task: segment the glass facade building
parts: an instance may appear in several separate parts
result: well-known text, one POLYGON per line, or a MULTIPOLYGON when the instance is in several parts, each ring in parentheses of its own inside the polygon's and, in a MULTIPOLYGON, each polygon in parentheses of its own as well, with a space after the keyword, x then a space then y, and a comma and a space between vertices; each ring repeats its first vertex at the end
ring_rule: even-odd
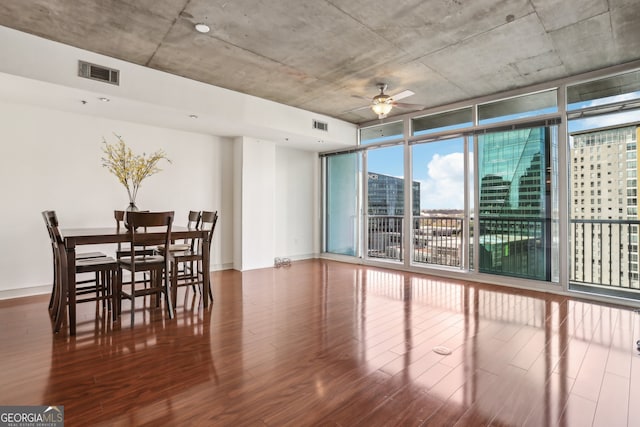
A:
POLYGON ((550 189, 547 185, 548 178, 546 173, 549 162, 549 127, 538 127, 479 135, 478 163, 480 184, 479 193, 479 219, 480 225, 479 242, 480 250, 479 267, 481 272, 496 273, 545 280, 550 277, 550 261, 549 257, 550 239, 550 189))
MULTIPOLYGON (((368 215, 401 216, 404 214, 404 179, 372 172, 368 173, 368 215)), ((416 181, 412 181, 412 209, 413 215, 420 215, 420 183, 416 181)))

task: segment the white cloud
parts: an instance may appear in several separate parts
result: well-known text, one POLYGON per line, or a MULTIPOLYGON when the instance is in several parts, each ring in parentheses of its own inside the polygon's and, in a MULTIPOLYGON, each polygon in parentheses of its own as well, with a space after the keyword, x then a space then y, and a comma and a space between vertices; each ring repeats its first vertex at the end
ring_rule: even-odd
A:
MULTIPOLYGON (((626 111, 618 113, 613 113, 597 116, 571 120, 569 123, 569 132, 573 132, 604 127, 623 125, 627 123, 638 122, 638 112, 634 110, 632 111, 626 111)), ((640 92, 634 92, 625 94, 609 97, 595 99, 585 103, 581 108, 598 106, 616 102, 620 102, 628 100, 637 100, 640 96, 640 92)))
POLYGON ((602 98, 598 98, 587 102, 581 108, 603 105, 611 103, 620 102, 628 100, 633 100, 638 98, 640 92, 633 92, 629 93, 602 98))
POLYGON ((421 208, 430 209, 462 209, 464 206, 464 157, 463 153, 452 153, 443 156, 436 154, 427 165, 428 179, 421 181, 421 208))

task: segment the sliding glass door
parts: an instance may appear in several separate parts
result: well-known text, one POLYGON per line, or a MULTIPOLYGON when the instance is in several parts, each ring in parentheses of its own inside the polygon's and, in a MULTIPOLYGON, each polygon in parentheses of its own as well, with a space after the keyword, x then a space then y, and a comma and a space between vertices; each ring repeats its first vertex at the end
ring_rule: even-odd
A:
POLYGON ((464 267, 466 223, 465 218, 465 149, 464 138, 455 138, 445 140, 411 145, 413 179, 420 189, 417 200, 419 209, 417 213, 413 211, 413 217, 411 230, 413 247, 412 252, 412 263, 416 265, 434 265, 460 268, 464 267))
POLYGON ((551 250, 552 246, 551 209, 551 134, 556 128, 538 127, 483 134, 478 136, 479 229, 478 237, 479 253, 478 267, 480 272, 549 281, 551 277, 551 250))
POLYGON ((348 153, 325 157, 325 171, 325 251, 329 253, 354 256, 358 256, 360 235, 359 230, 359 184, 361 165, 359 153, 348 153))
MULTIPOLYGON (((398 145, 390 147, 373 149, 368 150, 366 154, 367 175, 366 188, 366 196, 367 228, 366 232, 367 250, 367 257, 399 261, 404 260, 404 240, 405 190, 404 167, 404 145, 398 145)), ((414 190, 418 196, 414 210, 419 211, 419 184, 414 190)))

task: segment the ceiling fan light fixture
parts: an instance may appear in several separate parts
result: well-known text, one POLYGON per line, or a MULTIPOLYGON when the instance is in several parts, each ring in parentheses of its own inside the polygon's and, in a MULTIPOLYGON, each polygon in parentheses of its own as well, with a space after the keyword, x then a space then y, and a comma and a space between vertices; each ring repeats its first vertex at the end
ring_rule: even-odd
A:
POLYGON ((377 114, 379 119, 385 118, 391 110, 393 106, 391 97, 384 95, 379 95, 374 98, 371 107, 374 113, 377 114))
POLYGON ((386 118, 388 114, 391 110, 393 106, 393 99, 388 95, 384 94, 384 90, 388 87, 385 83, 378 83, 377 85, 381 93, 373 97, 371 107, 373 112, 377 114, 379 119, 386 118))

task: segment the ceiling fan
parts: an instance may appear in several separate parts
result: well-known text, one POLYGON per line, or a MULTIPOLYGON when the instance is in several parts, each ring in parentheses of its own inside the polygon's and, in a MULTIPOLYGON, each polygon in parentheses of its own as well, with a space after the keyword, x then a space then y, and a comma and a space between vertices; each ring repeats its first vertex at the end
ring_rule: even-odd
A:
POLYGON ((384 93, 387 88, 387 83, 378 83, 377 86, 380 91, 380 93, 372 98, 370 105, 347 111, 348 112, 369 108, 377 115, 379 119, 383 119, 387 117, 393 107, 421 110, 427 107, 426 106, 417 104, 409 104, 396 102, 399 100, 414 95, 414 92, 409 90, 405 90, 394 95, 389 95, 384 93))

